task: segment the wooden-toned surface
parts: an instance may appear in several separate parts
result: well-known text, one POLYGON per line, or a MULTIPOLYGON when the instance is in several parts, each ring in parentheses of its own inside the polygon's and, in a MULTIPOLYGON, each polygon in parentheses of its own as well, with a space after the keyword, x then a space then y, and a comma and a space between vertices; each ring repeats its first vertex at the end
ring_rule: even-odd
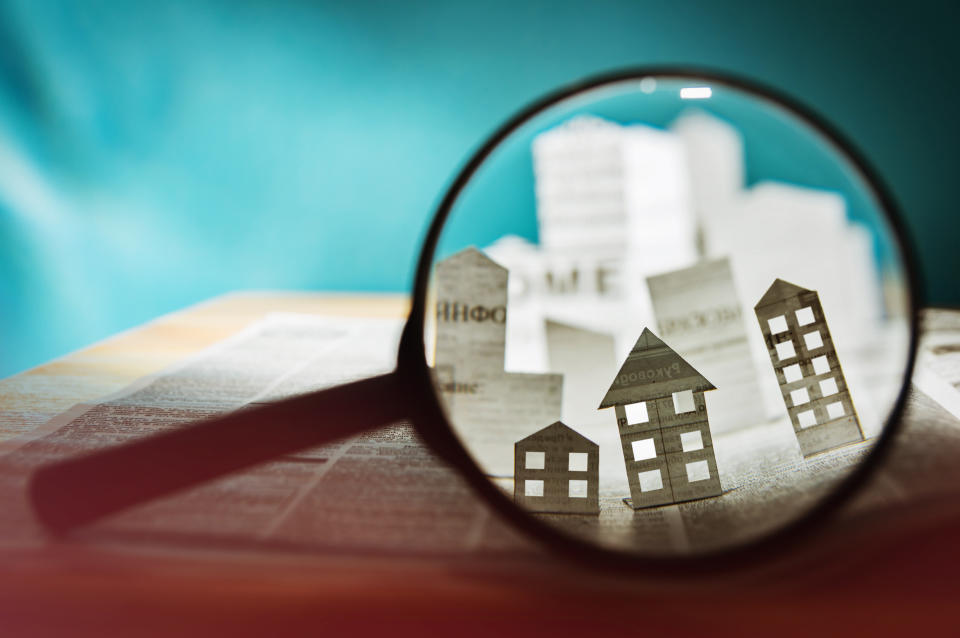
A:
MULTIPOLYGON (((262 636, 294 633, 308 635, 598 635, 816 635, 854 633, 861 635, 955 631, 956 571, 960 564, 960 513, 949 507, 924 508, 920 502, 915 512, 904 508, 902 519, 914 521, 905 532, 897 527, 902 521, 883 518, 855 537, 820 536, 820 550, 766 573, 761 563, 750 572, 703 573, 692 579, 672 579, 659 572, 612 574, 550 556, 522 570, 396 558, 286 555, 246 556, 228 552, 147 552, 53 541, 28 548, 0 547, 0 636, 47 635, 133 635, 262 636)), ((172 364, 273 311, 376 316, 402 316, 407 302, 401 297, 339 297, 299 294, 268 293, 229 295, 158 320, 0 383, 1 410, 25 415, 20 424, 6 428, 4 438, 43 421, 79 401, 89 401, 172 364)))
POLYGON ((80 402, 90 401, 119 390, 141 377, 158 372, 239 331, 252 322, 274 312, 289 312, 333 316, 380 317, 405 317, 409 306, 407 297, 399 295, 329 295, 289 292, 245 293, 224 295, 168 315, 12 377, 0 381, 0 413, 16 412, 27 416, 13 423, 0 418, 0 440, 7 439, 40 423, 80 402))

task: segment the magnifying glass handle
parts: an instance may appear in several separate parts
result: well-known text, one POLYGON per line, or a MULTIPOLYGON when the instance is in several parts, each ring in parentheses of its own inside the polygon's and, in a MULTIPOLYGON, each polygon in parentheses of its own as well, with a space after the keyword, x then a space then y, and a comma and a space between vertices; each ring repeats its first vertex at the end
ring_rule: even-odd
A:
POLYGON ((44 466, 33 474, 29 487, 31 500, 39 519, 53 532, 62 533, 128 507, 276 458, 397 421, 408 416, 396 372, 266 404, 260 404, 174 430, 44 466))

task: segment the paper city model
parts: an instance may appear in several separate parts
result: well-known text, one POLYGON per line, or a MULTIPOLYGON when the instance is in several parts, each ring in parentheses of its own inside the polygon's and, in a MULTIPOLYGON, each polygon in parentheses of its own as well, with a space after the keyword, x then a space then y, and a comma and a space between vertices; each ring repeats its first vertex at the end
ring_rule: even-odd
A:
POLYGON ((561 422, 558 421, 515 443, 514 456, 514 499, 518 505, 533 512, 556 513, 599 514, 599 446, 561 422))
POLYGON ((859 423, 823 312, 818 293, 777 278, 756 305, 755 311, 781 391, 790 418, 803 455, 807 456, 865 439, 859 423))
POLYGON ((644 329, 616 376, 598 408, 615 408, 631 497, 624 501, 635 509, 692 500, 719 495, 721 490, 703 392, 717 389, 686 361, 648 329, 644 329))

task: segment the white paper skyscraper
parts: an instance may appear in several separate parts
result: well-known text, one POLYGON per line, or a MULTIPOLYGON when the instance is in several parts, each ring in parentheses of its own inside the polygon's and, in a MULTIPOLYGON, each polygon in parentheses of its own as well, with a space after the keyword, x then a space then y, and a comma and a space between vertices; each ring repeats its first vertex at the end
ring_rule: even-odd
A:
MULTIPOLYGON (((652 320, 644 277, 655 272, 692 264, 697 258, 695 217, 691 208, 684 147, 673 133, 643 125, 623 125, 592 116, 580 116, 539 135, 533 143, 533 153, 540 245, 524 245, 512 240, 497 242, 487 252, 528 284, 510 293, 535 297, 539 302, 528 304, 511 296, 511 306, 532 316, 529 320, 519 319, 507 327, 539 341, 524 355, 545 364, 542 327, 534 333, 546 318, 614 335, 619 353, 625 354, 633 344, 636 322, 652 320)), ((512 369, 518 362, 508 346, 507 366, 512 369)), ((510 335, 507 342, 521 344, 510 335)))

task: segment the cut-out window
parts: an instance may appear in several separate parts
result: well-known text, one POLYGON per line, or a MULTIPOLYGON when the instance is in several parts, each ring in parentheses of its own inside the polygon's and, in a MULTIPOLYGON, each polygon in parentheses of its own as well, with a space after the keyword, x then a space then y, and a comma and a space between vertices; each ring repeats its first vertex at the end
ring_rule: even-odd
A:
POLYGON ((686 467, 688 482, 692 483, 698 481, 709 479, 710 475, 709 467, 706 460, 702 460, 694 462, 688 463, 687 462, 686 467))
POLYGON ((542 451, 527 451, 525 457, 525 469, 544 469, 545 465, 545 453, 542 451))
POLYGON ((796 319, 799 326, 803 326, 808 325, 814 322, 814 315, 811 307, 806 307, 800 309, 795 312, 796 319))
POLYGON ((815 330, 804 335, 805 344, 807 350, 813 350, 823 346, 823 341, 819 330, 815 330))
POLYGON ((656 491, 663 488, 663 484, 661 474, 659 469, 655 469, 638 473, 640 488, 642 492, 656 491))
POLYGON ((827 405, 827 413, 830 418, 833 419, 839 418, 845 415, 844 405, 840 402, 835 402, 827 405))
POLYGON ((817 424, 816 416, 813 410, 805 410, 807 411, 799 412, 797 415, 799 425, 803 428, 809 427, 817 424))
POLYGON ((784 378, 787 383, 799 380, 803 378, 802 370, 799 364, 793 364, 783 368, 784 378))
POLYGON ((646 402, 639 402, 625 405, 625 411, 628 424, 639 424, 649 422, 649 417, 646 402))
POLYGON ((524 496, 543 496, 544 482, 543 480, 524 480, 524 496))
POLYGON ((785 316, 779 315, 768 320, 768 324, 771 334, 778 334, 787 331, 788 328, 785 316))
POLYGON ((839 389, 838 388, 837 382, 835 377, 831 377, 820 382, 820 386, 821 394, 824 397, 833 395, 838 393, 839 389))
POLYGON ((788 340, 775 345, 776 351, 779 360, 784 360, 792 358, 796 355, 792 340, 788 340))
POLYGON ((588 468, 588 453, 571 452, 573 453, 569 453, 568 466, 569 471, 586 471, 588 468))
POLYGON ((673 401, 675 414, 680 414, 692 412, 696 409, 692 390, 685 390, 673 393, 673 401))
POLYGON ((654 440, 651 437, 646 439, 638 440, 632 442, 632 448, 634 460, 637 461, 651 459, 656 457, 656 452, 654 440))
POLYGON ((809 402, 810 399, 808 391, 806 388, 801 388, 790 392, 790 394, 793 406, 801 405, 809 402))
POLYGON ((587 480, 569 480, 568 496, 572 498, 587 498, 587 480))
POLYGON ((829 362, 826 356, 820 356, 812 359, 812 363, 814 370, 815 374, 822 374, 826 373, 830 371, 830 367, 829 362))
POLYGON ((693 430, 695 431, 681 433, 681 443, 683 452, 688 452, 703 449, 703 442, 700 430, 693 430))

